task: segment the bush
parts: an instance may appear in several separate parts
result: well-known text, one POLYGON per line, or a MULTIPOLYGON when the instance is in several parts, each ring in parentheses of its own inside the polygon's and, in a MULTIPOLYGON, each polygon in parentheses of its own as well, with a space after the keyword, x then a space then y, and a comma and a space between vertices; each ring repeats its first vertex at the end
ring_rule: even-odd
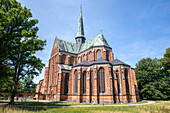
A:
POLYGON ((4 100, 4 96, 0 96, 0 100, 4 100))

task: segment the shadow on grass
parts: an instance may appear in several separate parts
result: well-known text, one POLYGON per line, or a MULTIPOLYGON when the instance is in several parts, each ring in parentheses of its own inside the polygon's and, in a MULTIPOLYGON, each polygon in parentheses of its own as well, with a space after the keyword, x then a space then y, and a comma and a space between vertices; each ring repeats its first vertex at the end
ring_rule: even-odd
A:
POLYGON ((48 107, 56 108, 60 108, 56 106, 71 106, 70 104, 66 104, 61 102, 15 102, 15 105, 10 105, 6 102, 0 102, 0 112, 5 113, 7 113, 3 111, 7 111, 10 112, 11 110, 14 111, 15 111, 15 110, 24 112, 25 110, 25 112, 28 111, 46 111, 48 107))
POLYGON ((71 104, 70 103, 56 102, 15 102, 15 105, 19 105, 28 106, 26 105, 31 106, 43 106, 41 107, 46 106, 70 106, 71 104))

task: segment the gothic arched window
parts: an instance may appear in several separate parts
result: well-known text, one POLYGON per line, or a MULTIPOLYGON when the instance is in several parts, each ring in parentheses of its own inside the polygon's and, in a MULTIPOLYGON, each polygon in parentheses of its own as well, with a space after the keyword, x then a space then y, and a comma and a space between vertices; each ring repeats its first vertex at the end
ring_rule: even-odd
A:
POLYGON ((109 61, 109 51, 106 51, 106 60, 109 61))
POLYGON ((89 61, 92 61, 92 52, 90 52, 89 55, 89 61))
POLYGON ((129 94, 129 88, 128 75, 128 70, 126 68, 124 74, 125 78, 126 88, 126 93, 129 94))
POLYGON ((68 86, 69 78, 69 74, 67 73, 66 72, 65 79, 64 92, 64 94, 67 94, 68 92, 68 86))
POLYGON ((105 91, 105 72, 103 67, 101 67, 98 72, 98 85, 99 93, 104 93, 105 91))
POLYGON ((72 67, 74 63, 74 57, 71 57, 70 64, 72 67))
POLYGON ((65 60, 66 56, 63 54, 61 59, 61 63, 64 64, 65 64, 65 60))
POLYGON ((86 58, 85 53, 83 56, 83 60, 87 60, 84 58, 86 58))
POLYGON ((84 71, 83 76, 83 93, 86 93, 86 71, 84 71))
POLYGON ((79 55, 78 61, 79 59, 79 64, 81 61, 81 57, 79 55))
POLYGON ((96 57, 98 60, 101 56, 101 51, 99 50, 98 49, 96 53, 96 57))
POLYGON ((120 94, 120 83, 119 74, 118 70, 116 70, 116 74, 117 82, 118 90, 118 94, 120 94))
POLYGON ((77 69, 74 74, 74 93, 77 94, 78 90, 78 74, 77 69))

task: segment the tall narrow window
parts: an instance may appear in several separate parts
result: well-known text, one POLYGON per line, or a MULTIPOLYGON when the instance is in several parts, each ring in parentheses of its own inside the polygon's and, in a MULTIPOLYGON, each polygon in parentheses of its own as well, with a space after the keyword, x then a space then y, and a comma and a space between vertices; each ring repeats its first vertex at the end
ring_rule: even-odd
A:
POLYGON ((73 66, 74 62, 74 57, 71 57, 70 65, 73 66))
POLYGON ((83 76, 83 93, 86 93, 86 71, 84 71, 83 76))
POLYGON ((119 73, 117 69, 116 71, 116 75, 117 81, 118 93, 119 95, 120 93, 120 84, 119 73))
POLYGON ((91 88, 90 86, 91 90, 91 94, 95 93, 94 92, 94 80, 93 71, 91 69, 90 73, 91 77, 90 75, 91 81, 91 88))
POLYGON ((109 51, 106 51, 106 60, 109 61, 109 51))
POLYGON ((61 63, 64 64, 65 64, 65 57, 67 57, 63 54, 62 56, 61 63))
POLYGON ((86 54, 86 59, 88 62, 88 54, 86 54))
POLYGON ((79 64, 81 61, 81 57, 78 58, 79 64))
POLYGON ((128 70, 126 68, 124 74, 125 78, 126 88, 126 94, 129 94, 129 88, 128 75, 128 70))
POLYGON ((98 56, 96 56, 98 60, 101 56, 101 51, 99 50, 97 50, 96 54, 98 56))
POLYGON ((66 73, 65 78, 65 83, 64 87, 65 85, 64 90, 64 94, 67 94, 68 92, 68 85, 69 79, 69 75, 70 74, 66 73))
POLYGON ((78 73, 76 69, 74 77, 74 93, 77 94, 78 90, 78 73))
POLYGON ((84 58, 86 58, 85 53, 83 56, 83 60, 87 60, 84 58))
POLYGON ((89 55, 89 61, 92 61, 92 52, 90 52, 89 55))
POLYGON ((101 67, 98 72, 98 83, 99 93, 104 93, 105 91, 105 73, 104 68, 101 67))

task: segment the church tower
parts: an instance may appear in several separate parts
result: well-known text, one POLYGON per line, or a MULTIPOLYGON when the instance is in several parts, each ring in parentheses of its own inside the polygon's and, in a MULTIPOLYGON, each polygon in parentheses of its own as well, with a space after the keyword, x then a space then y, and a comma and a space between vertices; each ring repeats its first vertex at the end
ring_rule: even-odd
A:
POLYGON ((85 39, 86 40, 84 36, 84 32, 83 23, 82 11, 82 7, 80 7, 80 16, 78 25, 78 29, 77 34, 75 40, 76 38, 76 51, 78 52, 80 49, 82 44, 85 43, 85 39))

